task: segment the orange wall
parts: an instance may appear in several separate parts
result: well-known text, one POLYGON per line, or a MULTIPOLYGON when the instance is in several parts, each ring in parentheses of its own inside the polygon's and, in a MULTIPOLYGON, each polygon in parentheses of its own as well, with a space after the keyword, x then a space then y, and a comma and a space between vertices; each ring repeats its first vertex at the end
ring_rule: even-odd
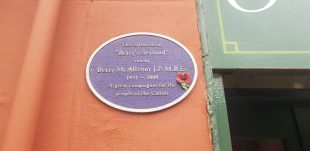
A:
MULTIPOLYGON (((124 150, 129 151, 212 151, 206 104, 205 82, 203 76, 196 10, 194 0, 87 0, 63 0, 57 25, 56 32, 45 85, 44 94, 33 151, 120 151, 124 150), (91 92, 86 84, 85 73, 86 62, 94 50, 105 41, 116 36, 130 32, 153 32, 169 36, 183 43, 193 54, 198 64, 198 81, 190 95, 180 103, 166 110, 154 113, 142 114, 128 113, 111 108, 99 101, 91 92)), ((8 1, 0 0, 0 7, 0 108, 0 145, 3 140, 5 130, 14 98, 16 87, 30 32, 31 27, 36 10, 37 1, 31 0, 14 0, 8 1)))
POLYGON ((0 150, 8 120, 11 109, 12 103, 14 98, 23 60, 25 55, 25 49, 26 49, 31 28, 36 9, 36 2, 32 1, 23 2, 19 1, 8 1, 0 0, 0 150))

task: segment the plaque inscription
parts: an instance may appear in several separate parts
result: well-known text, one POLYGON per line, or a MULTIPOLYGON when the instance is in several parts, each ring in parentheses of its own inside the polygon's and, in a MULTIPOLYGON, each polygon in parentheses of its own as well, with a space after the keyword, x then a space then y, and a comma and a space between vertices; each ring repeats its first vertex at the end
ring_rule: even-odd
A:
POLYGON ((186 97, 193 88, 197 79, 197 66, 193 57, 186 47, 170 37, 152 33, 131 33, 116 37, 106 42, 99 47, 95 51, 91 56, 87 64, 86 71, 87 82, 91 90, 100 100, 108 105, 121 110, 132 112, 149 112, 158 111, 169 107, 179 102, 186 97))

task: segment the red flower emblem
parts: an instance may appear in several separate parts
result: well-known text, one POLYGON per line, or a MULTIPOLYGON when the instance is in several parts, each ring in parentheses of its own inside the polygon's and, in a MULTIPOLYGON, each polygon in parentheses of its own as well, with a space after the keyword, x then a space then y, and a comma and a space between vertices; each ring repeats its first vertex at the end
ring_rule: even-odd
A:
POLYGON ((189 73, 185 72, 186 73, 178 73, 177 76, 176 81, 180 84, 183 89, 187 90, 189 87, 190 81, 191 83, 191 78, 189 73))

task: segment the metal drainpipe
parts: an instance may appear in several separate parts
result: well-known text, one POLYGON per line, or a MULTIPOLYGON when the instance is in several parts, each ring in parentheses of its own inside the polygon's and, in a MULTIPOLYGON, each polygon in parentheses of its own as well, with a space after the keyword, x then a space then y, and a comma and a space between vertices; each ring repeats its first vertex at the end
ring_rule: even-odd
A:
POLYGON ((37 126, 37 122, 40 110, 41 103, 44 99, 42 95, 44 91, 44 87, 46 76, 48 69, 49 57, 52 50, 54 36, 61 0, 39 0, 27 48, 19 79, 13 104, 4 139, 2 146, 2 151, 31 151, 33 144, 37 126))

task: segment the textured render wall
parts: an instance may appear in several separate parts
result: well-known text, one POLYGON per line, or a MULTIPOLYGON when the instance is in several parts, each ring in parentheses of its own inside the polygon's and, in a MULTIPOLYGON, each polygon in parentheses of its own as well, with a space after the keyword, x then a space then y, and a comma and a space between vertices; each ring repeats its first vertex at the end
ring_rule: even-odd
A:
POLYGON ((8 120, 13 99, 15 94, 16 86, 18 81, 23 59, 25 55, 25 49, 26 49, 31 28, 35 13, 36 6, 37 2, 31 1, 24 2, 15 0, 0 0, 0 147, 2 145, 5 130, 8 120))
MULTIPOLYGON (((164 150, 175 151, 208 151, 212 150, 205 99, 205 83, 203 77, 199 37, 197 26, 197 18, 194 0, 112 0, 91 1, 87 0, 63 0, 57 27, 56 35, 52 52, 44 96, 33 151, 108 151, 112 150, 153 151, 164 150), (175 38, 186 46, 193 54, 198 64, 199 73, 197 83, 191 94, 184 100, 175 106, 163 111, 149 114, 136 114, 119 111, 109 107, 99 101, 88 89, 85 78, 85 66, 90 55, 100 44, 111 38, 129 32, 153 32, 163 34, 175 38)), ((26 0, 19 0, 5 1, 1 0, 0 5, 0 85, 0 145, 3 140, 3 136, 9 115, 18 77, 35 11, 36 1, 26 0)))

